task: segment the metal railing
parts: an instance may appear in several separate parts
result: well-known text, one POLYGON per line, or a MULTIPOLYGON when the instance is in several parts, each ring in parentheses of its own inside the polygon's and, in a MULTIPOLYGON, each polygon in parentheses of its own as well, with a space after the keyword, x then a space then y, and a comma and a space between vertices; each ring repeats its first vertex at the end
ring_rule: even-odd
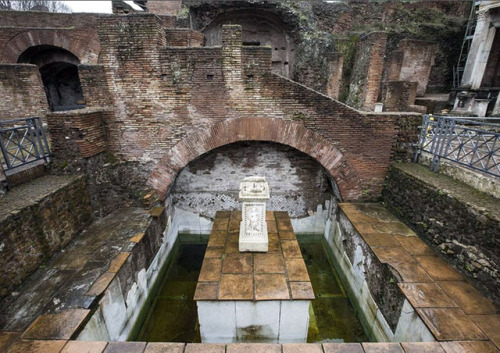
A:
POLYGON ((4 171, 9 171, 40 160, 48 161, 50 154, 49 146, 45 134, 42 124, 41 118, 37 117, 28 118, 4 121, 0 121, 0 147, 1 151, 0 160, 4 171))
POLYGON ((422 125, 414 161, 417 162, 419 156, 423 151, 432 154, 431 171, 437 171, 439 167, 439 161, 443 158, 479 171, 498 177, 500 177, 500 124, 487 123, 476 118, 445 117, 440 116, 425 115, 422 125))

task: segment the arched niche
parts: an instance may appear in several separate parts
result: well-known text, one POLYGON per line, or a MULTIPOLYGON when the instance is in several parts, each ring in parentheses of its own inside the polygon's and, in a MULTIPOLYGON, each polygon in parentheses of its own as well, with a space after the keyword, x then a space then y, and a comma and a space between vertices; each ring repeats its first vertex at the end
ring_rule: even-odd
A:
POLYGON ((272 49, 272 68, 273 72, 286 77, 291 77, 293 72, 295 53, 295 42, 294 38, 286 29, 284 25, 279 18, 271 13, 263 11, 229 11, 215 18, 207 27, 203 29, 206 39, 206 46, 221 46, 222 25, 227 24, 237 24, 242 26, 242 42, 243 46, 270 46, 272 49))
POLYGON ((18 57, 18 63, 27 63, 37 65, 40 72, 51 111, 78 109, 85 107, 85 103, 77 67, 80 62, 77 56, 65 49, 49 45, 39 45, 27 49, 18 57))

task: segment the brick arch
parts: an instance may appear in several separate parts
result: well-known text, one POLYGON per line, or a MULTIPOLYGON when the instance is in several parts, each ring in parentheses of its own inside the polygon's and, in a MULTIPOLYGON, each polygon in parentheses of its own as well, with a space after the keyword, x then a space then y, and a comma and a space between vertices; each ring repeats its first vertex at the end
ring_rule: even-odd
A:
POLYGON ((49 45, 65 49, 77 56, 81 63, 89 64, 93 63, 88 61, 97 61, 97 57, 100 49, 99 41, 93 36, 90 40, 83 43, 82 41, 74 39, 62 30, 43 30, 33 29, 20 33, 8 41, 3 48, 3 56, 2 61, 9 63, 16 63, 20 55, 26 50, 31 47, 42 45, 49 45), (94 52, 96 55, 89 55, 94 52))
POLYGON ((177 175, 189 163, 203 154, 221 146, 242 141, 265 141, 278 143, 290 146, 312 157, 321 164, 335 181, 344 200, 356 200, 362 196, 362 188, 360 179, 356 170, 347 159, 343 153, 320 135, 298 123, 281 119, 265 118, 240 118, 236 119, 228 119, 201 130, 192 133, 172 147, 158 163, 148 178, 148 184, 156 190, 161 200, 165 199, 167 192, 174 182, 177 175))

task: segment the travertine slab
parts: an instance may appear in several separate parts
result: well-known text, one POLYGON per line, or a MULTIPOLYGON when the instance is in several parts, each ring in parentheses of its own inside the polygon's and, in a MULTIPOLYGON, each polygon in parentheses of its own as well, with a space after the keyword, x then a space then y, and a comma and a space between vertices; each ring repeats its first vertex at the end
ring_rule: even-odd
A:
MULTIPOLYGON (((238 249, 238 235, 230 225, 241 219, 241 212, 231 212, 227 230, 222 232, 219 226, 212 230, 199 277, 194 299, 197 303, 201 337, 203 343, 253 342, 260 341, 285 343, 306 341, 309 321, 309 302, 314 299, 314 293, 300 249, 287 213, 280 213, 276 216, 269 212, 265 215, 275 232, 268 235, 269 253, 241 253, 238 249)), ((221 224, 218 213, 216 219, 217 224, 221 224)))

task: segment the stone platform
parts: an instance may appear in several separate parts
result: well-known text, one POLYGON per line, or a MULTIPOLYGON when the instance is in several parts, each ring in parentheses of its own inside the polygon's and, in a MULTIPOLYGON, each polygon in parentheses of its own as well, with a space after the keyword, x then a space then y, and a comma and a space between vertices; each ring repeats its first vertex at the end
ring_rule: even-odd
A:
POLYGON ((241 218, 241 212, 217 212, 194 297, 197 302, 202 342, 235 342, 305 342, 309 323, 309 302, 314 299, 314 294, 303 258, 287 212, 266 212, 266 219, 269 235, 269 251, 265 253, 239 253, 238 241, 241 218))

